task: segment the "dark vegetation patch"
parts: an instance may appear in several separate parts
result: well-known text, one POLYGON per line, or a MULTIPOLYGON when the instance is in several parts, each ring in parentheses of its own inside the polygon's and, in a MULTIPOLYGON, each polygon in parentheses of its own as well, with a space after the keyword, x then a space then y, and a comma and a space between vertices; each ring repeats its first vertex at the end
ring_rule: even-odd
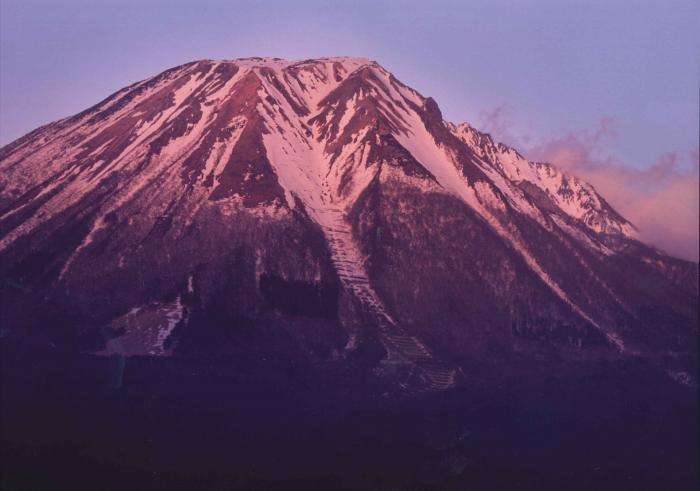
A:
POLYGON ((333 363, 314 367, 277 356, 246 355, 212 358, 106 358, 17 345, 0 339, 2 383, 0 387, 0 484, 3 489, 217 489, 462 490, 520 489, 525 490, 697 490, 697 393, 674 383, 653 366, 636 359, 611 363, 543 365, 531 360, 501 366, 474 366, 465 388, 416 400, 391 400, 383 398, 367 384, 367 370, 357 365, 348 371, 333 363))
POLYGON ((338 319, 338 299, 339 291, 337 283, 314 283, 296 280, 287 280, 276 275, 263 274, 260 278, 260 291, 264 298, 274 307, 286 314, 329 319, 338 319))

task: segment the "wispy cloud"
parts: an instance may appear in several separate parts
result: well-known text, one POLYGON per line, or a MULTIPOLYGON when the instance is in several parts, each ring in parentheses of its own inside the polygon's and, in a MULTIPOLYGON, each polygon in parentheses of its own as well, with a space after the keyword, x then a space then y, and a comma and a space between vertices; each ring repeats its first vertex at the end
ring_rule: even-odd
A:
POLYGON ((593 184, 603 197, 624 216, 638 227, 641 239, 658 247, 673 255, 697 261, 699 242, 699 186, 698 169, 699 151, 697 147, 689 151, 676 151, 660 155, 652 165, 646 168, 639 168, 614 156, 609 150, 616 137, 613 118, 607 117, 601 118, 597 127, 591 130, 569 131, 564 134, 536 140, 529 136, 516 134, 512 121, 512 109, 506 104, 482 115, 481 125, 484 130, 491 133, 495 138, 515 147, 530 159, 549 162, 593 184))

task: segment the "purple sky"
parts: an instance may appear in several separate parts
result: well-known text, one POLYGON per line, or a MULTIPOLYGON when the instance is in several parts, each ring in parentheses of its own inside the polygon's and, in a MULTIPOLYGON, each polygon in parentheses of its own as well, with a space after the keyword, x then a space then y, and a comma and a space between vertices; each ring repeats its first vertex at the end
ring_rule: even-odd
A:
POLYGON ((324 0, 289 1, 67 0, 0 0, 0 144, 5 144, 44 123, 76 113, 122 87, 183 62, 205 58, 219 59, 263 55, 296 58, 342 55, 368 56, 380 62, 402 81, 437 100, 447 120, 466 121, 493 132, 495 136, 539 157, 552 140, 591 136, 605 120, 608 137, 597 140, 591 154, 600 161, 645 172, 668 154, 675 155, 673 173, 691 173, 698 145, 698 61, 700 57, 700 3, 695 0, 526 0, 415 1, 381 0, 344 2, 324 0))

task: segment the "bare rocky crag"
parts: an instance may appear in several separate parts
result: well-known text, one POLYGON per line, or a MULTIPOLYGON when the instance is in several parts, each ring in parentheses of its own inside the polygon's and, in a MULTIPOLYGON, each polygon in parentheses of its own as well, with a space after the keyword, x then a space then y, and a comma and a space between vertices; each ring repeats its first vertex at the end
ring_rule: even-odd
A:
POLYGON ((466 361, 517 356, 693 356, 698 323, 698 265, 671 257, 637 240, 635 227, 613 209, 591 186, 545 163, 532 162, 468 125, 445 122, 435 101, 408 88, 374 61, 361 58, 334 58, 300 61, 253 58, 228 61, 199 61, 180 66, 119 91, 82 113, 42 127, 0 149, 0 321, 4 335, 35 338, 94 352, 133 355, 278 355, 307 361, 337 363, 361 358, 377 372, 390 374, 394 386, 409 393, 446 389, 460 382, 466 361))

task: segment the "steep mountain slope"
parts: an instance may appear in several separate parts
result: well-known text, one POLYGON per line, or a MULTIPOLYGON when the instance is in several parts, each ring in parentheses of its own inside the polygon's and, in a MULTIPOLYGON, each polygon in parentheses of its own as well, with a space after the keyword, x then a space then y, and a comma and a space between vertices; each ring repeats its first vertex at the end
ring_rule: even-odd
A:
POLYGON ((200 61, 180 66, 121 90, 83 113, 49 124, 0 149, 0 268, 3 329, 16 335, 38 336, 96 351, 157 355, 256 352, 316 360, 363 359, 383 368, 409 392, 452 387, 464 360, 531 352, 575 356, 601 354, 692 352, 697 333, 698 265, 671 258, 637 241, 635 228, 607 204, 591 186, 546 164, 534 163, 468 125, 445 122, 436 103, 404 85, 375 62, 360 58, 334 58, 293 62, 265 57, 228 61, 200 61))

